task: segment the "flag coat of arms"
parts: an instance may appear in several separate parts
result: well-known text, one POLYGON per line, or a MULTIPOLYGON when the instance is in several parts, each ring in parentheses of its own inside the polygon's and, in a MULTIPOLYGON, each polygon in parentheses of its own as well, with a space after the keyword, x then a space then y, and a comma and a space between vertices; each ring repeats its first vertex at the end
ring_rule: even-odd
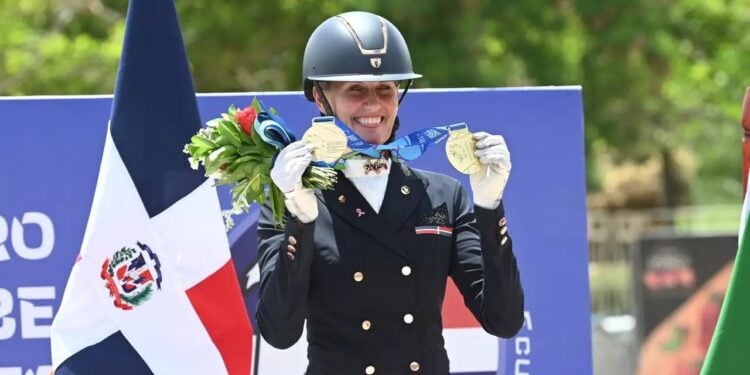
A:
POLYGON ((130 0, 124 43, 109 126, 95 194, 80 253, 72 269, 59 310, 52 324, 51 341, 53 368, 56 374, 250 374, 252 360, 252 329, 245 309, 230 252, 216 190, 200 171, 192 170, 182 149, 201 125, 176 11, 172 0, 130 0))

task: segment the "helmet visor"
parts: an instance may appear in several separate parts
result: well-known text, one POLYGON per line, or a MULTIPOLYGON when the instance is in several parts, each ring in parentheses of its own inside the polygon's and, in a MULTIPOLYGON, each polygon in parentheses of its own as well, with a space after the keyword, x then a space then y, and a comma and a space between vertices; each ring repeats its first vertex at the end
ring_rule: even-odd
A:
POLYGON ((399 73, 397 74, 380 74, 376 75, 372 74, 352 74, 330 75, 326 75, 308 76, 307 79, 317 81, 346 82, 370 82, 393 81, 401 81, 421 78, 422 75, 414 73, 399 73))

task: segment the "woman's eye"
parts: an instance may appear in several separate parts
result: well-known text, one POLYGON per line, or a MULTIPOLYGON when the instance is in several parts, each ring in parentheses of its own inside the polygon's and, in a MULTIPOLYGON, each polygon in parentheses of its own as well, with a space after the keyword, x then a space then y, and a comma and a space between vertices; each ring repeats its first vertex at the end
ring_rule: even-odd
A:
POLYGON ((379 90, 380 95, 393 95, 395 92, 396 91, 389 87, 385 87, 383 88, 379 88, 378 92, 379 90))

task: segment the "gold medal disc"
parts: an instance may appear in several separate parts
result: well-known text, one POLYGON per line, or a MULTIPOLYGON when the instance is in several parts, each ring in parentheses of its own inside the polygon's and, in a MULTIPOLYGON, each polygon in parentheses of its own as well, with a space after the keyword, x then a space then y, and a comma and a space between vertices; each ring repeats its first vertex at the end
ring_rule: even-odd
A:
POLYGON ((481 164, 476 154, 475 141, 472 135, 466 127, 455 131, 451 131, 449 137, 446 142, 446 155, 451 165, 459 172, 465 174, 472 174, 481 170, 481 164))
POLYGON ((314 122, 312 126, 306 131, 302 138, 308 143, 314 146, 312 153, 313 157, 313 161, 322 161, 328 163, 333 163, 340 159, 347 149, 347 139, 345 133, 332 122, 314 122))

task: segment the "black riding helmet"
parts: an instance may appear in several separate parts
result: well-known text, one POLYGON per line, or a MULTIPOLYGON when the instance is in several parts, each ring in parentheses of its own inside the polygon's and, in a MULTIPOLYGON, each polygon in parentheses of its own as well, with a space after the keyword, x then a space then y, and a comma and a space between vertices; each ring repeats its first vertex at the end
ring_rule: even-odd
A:
MULTIPOLYGON (((305 97, 314 102, 313 91, 314 85, 322 92, 318 81, 348 82, 408 81, 399 100, 400 104, 414 79, 423 77, 413 71, 410 54, 404 38, 399 31, 391 22, 380 16, 367 12, 356 11, 343 13, 328 19, 319 25, 312 33, 305 48, 303 62, 303 81, 305 97)), ((322 97, 329 116, 333 114, 327 99, 322 97)), ((398 126, 398 117, 394 126, 394 133, 398 126)))

